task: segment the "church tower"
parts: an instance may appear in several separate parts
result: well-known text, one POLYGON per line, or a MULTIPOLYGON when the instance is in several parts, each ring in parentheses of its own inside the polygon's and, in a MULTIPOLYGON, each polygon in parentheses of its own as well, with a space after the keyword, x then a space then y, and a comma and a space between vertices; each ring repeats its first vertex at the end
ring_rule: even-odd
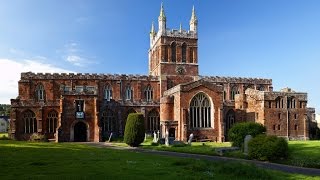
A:
POLYGON ((190 29, 186 30, 182 28, 181 23, 179 29, 167 29, 166 24, 167 16, 166 18, 163 5, 161 3, 160 14, 158 20, 158 32, 156 32, 154 28, 154 24, 152 24, 150 34, 149 64, 149 75, 159 76, 161 85, 161 93, 166 90, 174 86, 182 83, 194 81, 198 78, 198 57, 197 53, 198 41, 197 31, 198 21, 196 16, 194 7, 192 8, 192 12, 190 22, 190 29))

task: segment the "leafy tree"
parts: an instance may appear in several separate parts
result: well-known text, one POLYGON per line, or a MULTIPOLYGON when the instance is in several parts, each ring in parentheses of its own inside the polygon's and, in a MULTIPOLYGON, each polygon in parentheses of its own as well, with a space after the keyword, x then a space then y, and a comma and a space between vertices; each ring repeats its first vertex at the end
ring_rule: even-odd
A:
POLYGON ((232 126, 228 133, 229 138, 232 143, 232 146, 237 147, 243 148, 244 139, 246 135, 250 135, 253 137, 266 132, 266 128, 261 124, 252 122, 245 122, 243 123, 237 123, 232 126))

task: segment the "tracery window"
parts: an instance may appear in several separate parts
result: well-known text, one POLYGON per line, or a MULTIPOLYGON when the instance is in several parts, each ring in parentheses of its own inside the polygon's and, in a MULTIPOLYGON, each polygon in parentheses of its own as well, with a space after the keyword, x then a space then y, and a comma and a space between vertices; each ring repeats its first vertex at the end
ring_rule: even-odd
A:
POLYGON ((25 112, 24 113, 22 117, 23 117, 24 127, 24 133, 33 133, 37 132, 37 121, 35 115, 35 113, 30 110, 29 110, 25 112))
POLYGON ((197 95, 192 98, 190 105, 190 120, 189 125, 191 129, 194 128, 207 128, 211 127, 211 105, 209 100, 204 93, 198 93, 197 95))
POLYGON ((186 53, 187 51, 187 47, 186 43, 183 43, 182 46, 182 62, 185 63, 186 61, 186 57, 187 57, 186 53))
POLYGON ((157 131, 159 130, 160 124, 160 118, 159 113, 155 110, 153 110, 149 112, 148 117, 148 129, 150 132, 157 131))
POLYGON ((110 132, 114 131, 115 123, 115 116, 113 112, 109 109, 107 110, 102 112, 101 122, 102 124, 102 131, 105 132, 110 132))
POLYGON ((47 127, 48 133, 55 133, 57 126, 58 113, 56 111, 52 111, 48 114, 47 119, 47 124, 48 122, 47 127))

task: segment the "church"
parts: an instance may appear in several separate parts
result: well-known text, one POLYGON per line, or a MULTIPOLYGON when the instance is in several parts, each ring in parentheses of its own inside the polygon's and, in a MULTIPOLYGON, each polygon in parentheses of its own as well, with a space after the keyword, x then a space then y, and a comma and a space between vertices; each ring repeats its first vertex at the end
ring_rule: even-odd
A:
POLYGON ((271 79, 209 76, 200 76, 199 71, 198 46, 198 22, 195 9, 192 8, 189 29, 167 29, 165 9, 161 5, 157 30, 152 23, 150 34, 150 47, 148 51, 149 75, 68 73, 37 73, 27 72, 21 73, 21 77, 18 83, 18 97, 11 100, 11 117, 9 136, 18 140, 28 140, 33 133, 45 135, 49 139, 53 139, 57 142, 79 142, 87 141, 96 142, 105 141, 111 133, 116 136, 123 136, 127 117, 129 113, 143 113, 145 120, 146 134, 159 133, 163 138, 166 133, 175 140, 186 141, 192 132, 196 140, 208 140, 222 142, 228 140, 228 131, 234 123, 250 121, 263 124, 267 130, 267 134, 280 136, 289 139, 296 139, 305 140, 309 139, 309 125, 314 116, 315 110, 307 107, 307 93, 296 92, 288 88, 275 92, 273 88, 271 79))

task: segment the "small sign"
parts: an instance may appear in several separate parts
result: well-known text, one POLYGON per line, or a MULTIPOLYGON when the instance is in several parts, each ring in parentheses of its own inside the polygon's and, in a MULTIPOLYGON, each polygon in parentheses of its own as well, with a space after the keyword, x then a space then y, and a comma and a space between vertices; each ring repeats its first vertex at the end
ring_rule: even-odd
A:
POLYGON ((84 112, 76 112, 76 118, 79 119, 84 119, 84 112))

